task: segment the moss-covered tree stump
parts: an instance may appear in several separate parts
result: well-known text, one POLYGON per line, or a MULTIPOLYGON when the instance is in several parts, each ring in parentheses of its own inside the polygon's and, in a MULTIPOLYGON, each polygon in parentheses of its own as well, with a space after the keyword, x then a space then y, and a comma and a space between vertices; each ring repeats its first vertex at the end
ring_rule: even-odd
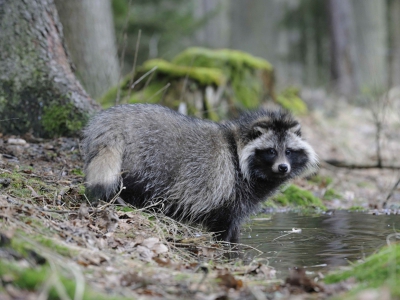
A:
POLYGON ((273 67, 265 60, 254 57, 249 54, 240 51, 224 49, 220 50, 213 50, 202 48, 189 48, 178 55, 170 62, 160 59, 155 59, 145 62, 137 71, 132 81, 132 74, 126 76, 119 86, 112 88, 100 101, 104 108, 119 103, 159 103, 177 109, 183 102, 186 106, 189 114, 204 118, 216 120, 228 117, 236 116, 239 110, 253 109, 258 107, 269 99, 275 99, 274 92, 273 67), (146 74, 145 78, 141 79, 146 74))

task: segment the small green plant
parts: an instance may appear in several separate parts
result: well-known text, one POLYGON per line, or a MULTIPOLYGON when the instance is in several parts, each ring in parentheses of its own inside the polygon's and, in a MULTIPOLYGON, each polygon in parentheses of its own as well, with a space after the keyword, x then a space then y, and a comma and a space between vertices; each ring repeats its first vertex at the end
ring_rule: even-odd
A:
POLYGON ((287 206, 316 207, 325 209, 325 207, 320 199, 316 197, 309 191, 302 189, 295 185, 290 185, 283 188, 280 193, 272 198, 275 202, 283 206, 287 206))
POLYGON ((73 169, 72 171, 71 169, 71 174, 79 176, 84 176, 84 174, 82 170, 80 169, 73 169))
MULTIPOLYGON (((363 262, 355 264, 348 270, 336 272, 326 276, 324 281, 329 284, 339 282, 351 278, 355 278, 360 285, 354 291, 359 291, 366 288, 375 288, 383 286, 388 286, 393 297, 400 297, 400 287, 397 280, 400 278, 400 244, 394 244, 387 247, 382 248, 379 252, 370 256, 363 262)), ((394 300, 398 298, 390 298, 394 300)))
POLYGON ((325 192, 323 197, 326 201, 327 200, 342 199, 342 194, 341 196, 338 192, 331 188, 327 188, 325 192))
POLYGON ((300 91, 298 88, 294 87, 289 87, 281 92, 277 97, 277 103, 279 104, 284 108, 288 110, 297 115, 299 115, 306 114, 308 110, 306 105, 304 101, 300 98, 300 91))
POLYGON ((368 209, 364 207, 360 206, 353 206, 348 209, 348 210, 353 212, 364 211, 368 211, 368 209))

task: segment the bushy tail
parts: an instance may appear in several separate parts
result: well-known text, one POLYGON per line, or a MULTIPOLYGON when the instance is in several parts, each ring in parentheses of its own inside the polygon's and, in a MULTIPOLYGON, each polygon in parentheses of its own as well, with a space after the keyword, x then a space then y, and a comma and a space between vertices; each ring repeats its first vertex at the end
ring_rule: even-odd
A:
POLYGON ((123 145, 121 141, 119 143, 115 141, 113 145, 106 145, 93 153, 95 151, 89 151, 89 157, 86 158, 85 170, 86 176, 86 184, 88 195, 97 199, 109 200, 118 190, 121 180, 121 169, 123 153, 123 145))

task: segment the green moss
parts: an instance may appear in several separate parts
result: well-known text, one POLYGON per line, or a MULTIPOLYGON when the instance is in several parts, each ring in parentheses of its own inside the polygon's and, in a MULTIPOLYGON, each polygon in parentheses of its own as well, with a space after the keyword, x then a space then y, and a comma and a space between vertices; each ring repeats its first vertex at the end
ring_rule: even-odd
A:
MULTIPOLYGON (((69 297, 73 298, 76 290, 76 281, 67 276, 64 267, 59 265, 57 273, 46 263, 42 265, 35 265, 33 260, 28 264, 21 264, 15 261, 2 259, 0 257, 0 278, 4 277, 11 278, 10 283, 18 289, 36 292, 40 292, 43 286, 56 275, 65 289, 69 297)), ((37 252, 36 246, 26 241, 23 237, 28 235, 21 230, 17 230, 9 244, 3 246, 5 253, 11 249, 14 253, 18 253, 19 261, 29 257, 32 251, 37 252)), ((48 248, 49 252, 54 251, 64 256, 75 257, 76 253, 52 240, 39 235, 33 236, 29 234, 29 238, 31 238, 45 247, 48 248)), ((86 287, 84 294, 82 299, 126 299, 124 298, 116 298, 96 293, 86 287)), ((52 286, 47 299, 60 299, 62 298, 52 286)))
POLYGON ((302 99, 300 97, 300 92, 298 88, 293 87, 289 87, 281 92, 277 97, 276 99, 278 104, 279 104, 284 108, 288 110, 297 115, 299 115, 306 114, 308 110, 306 105, 302 99))
POLYGON ((323 198, 327 200, 341 199, 343 198, 341 194, 340 194, 335 190, 331 188, 327 188, 325 192, 323 198))
POLYGON ((258 58, 244 52, 236 50, 226 49, 215 50, 197 47, 191 47, 182 52, 173 59, 173 62, 180 65, 193 66, 201 66, 207 68, 216 68, 227 71, 233 69, 240 70, 244 68, 261 69, 268 71, 273 71, 272 65, 267 61, 261 58, 258 58))
POLYGON ((71 170, 71 174, 79 176, 84 176, 84 174, 82 170, 83 169, 77 169, 79 168, 71 170))
POLYGON ((81 195, 85 195, 86 191, 85 185, 83 184, 79 184, 77 187, 78 194, 81 195))
MULTIPOLYGON (((142 102, 153 103, 160 103, 163 93, 156 94, 161 91, 168 83, 172 84, 181 81, 185 80, 186 77, 194 82, 199 87, 210 85, 220 86, 225 84, 227 80, 222 71, 214 68, 190 67, 177 65, 162 59, 153 59, 145 62, 138 70, 138 74, 135 75, 136 80, 155 67, 158 68, 154 71, 153 78, 149 84, 145 87, 144 86, 148 77, 140 82, 130 94, 129 87, 132 75, 129 74, 121 81, 120 102, 127 103, 138 103, 142 102)), ((118 87, 112 87, 99 101, 104 108, 114 105, 117 97, 118 87)), ((166 106, 174 107, 179 105, 179 101, 181 90, 180 88, 169 102, 166 106)), ((167 92, 170 94, 174 87, 170 87, 167 92)))
POLYGON ((400 287, 398 284, 398 278, 400 278, 400 244, 394 244, 388 247, 385 247, 377 253, 370 256, 363 262, 353 265, 350 269, 333 273, 326 276, 324 281, 327 283, 335 283, 351 278, 355 278, 360 285, 356 290, 359 290, 367 288, 377 288, 385 285, 389 287, 392 295, 399 297, 400 295, 400 287))
POLYGON ((222 71, 216 68, 205 67, 185 66, 180 65, 173 63, 171 63, 161 59, 153 59, 145 62, 141 70, 146 72, 151 70, 152 68, 157 67, 157 72, 167 77, 174 78, 182 78, 187 77, 194 80, 200 84, 205 86, 210 85, 214 85, 218 86, 226 84, 226 78, 222 72, 222 71))
POLYGON ((85 124, 87 122, 88 116, 78 112, 72 103, 68 103, 64 105, 55 102, 44 108, 42 120, 43 127, 49 136, 67 136, 76 135, 77 133, 85 124))
POLYGON ((196 47, 192 48, 188 48, 173 59, 173 63, 185 66, 220 69, 228 79, 233 90, 234 94, 233 100, 238 107, 244 109, 252 109, 257 108, 266 96, 273 97, 272 85, 273 79, 273 67, 269 62, 263 59, 255 57, 247 53, 241 51, 226 49, 215 50, 203 48, 196 47))
POLYGON ((30 187, 40 196, 45 196, 52 192, 52 196, 56 190, 55 188, 48 185, 36 178, 32 178, 21 172, 15 170, 14 172, 10 173, 0 173, 0 178, 6 178, 10 180, 10 185, 4 188, 3 191, 4 191, 15 197, 22 198, 32 198, 32 190, 28 187, 30 187))
POLYGON ((76 253, 67 247, 63 246, 59 244, 59 241, 54 241, 50 239, 43 236, 37 235, 38 236, 34 236, 33 238, 42 245, 58 253, 63 256, 70 257, 74 257, 74 256, 76 253))
POLYGON ((262 203, 262 206, 266 208, 276 208, 278 207, 277 202, 276 203, 273 199, 269 198, 267 200, 262 203))
POLYGON ((34 244, 31 244, 24 239, 24 237, 28 239, 34 240, 36 242, 49 249, 49 251, 54 251, 63 256, 68 257, 74 257, 77 253, 77 252, 67 247, 60 244, 59 242, 46 237, 42 234, 54 234, 54 232, 48 229, 48 227, 41 223, 38 218, 32 217, 28 217, 22 218, 21 216, 21 220, 24 220, 37 230, 41 234, 28 234, 21 230, 17 230, 18 235, 11 240, 11 248, 16 251, 24 257, 26 257, 30 250, 36 251, 34 244))
POLYGON ((130 207, 126 206, 122 207, 116 207, 116 210, 124 212, 130 212, 134 211, 134 209, 130 207))
POLYGON ((0 118, 4 120, 13 120, 8 122, 0 122, 0 130, 7 133, 20 135, 29 131, 33 132, 35 136, 47 138, 62 135, 76 136, 78 131, 84 124, 87 118, 81 111, 74 107, 69 98, 69 94, 62 94, 54 83, 54 81, 47 78, 42 78, 44 74, 38 74, 29 79, 29 82, 22 85, 17 80, 3 81, 0 80, 0 118))
POLYGON ((281 205, 284 206, 317 207, 322 209, 326 209, 321 200, 313 195, 312 193, 306 190, 300 188, 294 185, 290 185, 283 188, 280 193, 273 197, 272 200, 281 205))
MULTIPOLYGON (((55 274, 48 264, 41 266, 25 268, 16 263, 8 262, 0 259, 0 277, 6 276, 12 279, 10 283, 18 289, 36 292, 40 292, 42 286, 50 280, 56 278, 53 276, 57 275, 68 296, 73 300, 76 289, 76 282, 60 273, 55 274)), ((93 299, 109 299, 107 300, 127 299, 127 298, 107 296, 94 292, 86 287, 82 299, 86 300, 93 299)), ((50 288, 47 299, 51 299, 58 300, 63 298, 54 287, 54 285, 50 288)))
POLYGON ((368 209, 364 207, 360 206, 353 206, 351 207, 347 210, 352 211, 358 211, 356 212, 361 211, 368 211, 368 209))

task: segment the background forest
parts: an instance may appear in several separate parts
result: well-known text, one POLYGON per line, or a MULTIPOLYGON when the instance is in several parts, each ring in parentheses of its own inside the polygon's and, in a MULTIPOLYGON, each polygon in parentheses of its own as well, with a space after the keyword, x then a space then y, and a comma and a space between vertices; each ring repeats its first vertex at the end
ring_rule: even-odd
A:
MULTIPOLYGON (((89 59, 89 55, 73 55, 82 44, 90 44, 90 35, 84 30, 75 30, 82 27, 88 18, 88 14, 96 12, 92 20, 93 31, 101 32, 102 28, 110 25, 111 19, 102 17, 112 8, 115 34, 99 35, 99 42, 117 47, 119 59, 123 59, 122 74, 130 72, 136 55, 138 65, 150 58, 170 59, 189 46, 238 49, 268 60, 276 70, 277 85, 281 88, 293 85, 324 89, 346 95, 354 95, 372 89, 383 90, 400 84, 400 43, 399 22, 400 8, 397 0, 341 0, 337 1, 295 0, 270 1, 254 0, 245 1, 211 0, 188 1, 178 0, 157 0, 145 1, 113 0, 111 8, 108 1, 96 1, 97 9, 82 11, 85 1, 79 4, 56 0, 64 27, 67 41, 82 81, 90 80, 83 75, 96 65, 101 65, 101 59, 89 59), (138 53, 135 52, 139 29, 141 33, 138 53)), ((111 83, 116 84, 118 65, 95 72, 98 74, 106 72, 111 83)), ((103 89, 99 92, 91 92, 92 96, 97 97, 109 87, 99 82, 103 89)), ((109 51, 106 59, 114 64, 118 64, 109 51)), ((91 75, 91 81, 96 81, 100 77, 91 75)), ((91 89, 88 82, 85 87, 91 89)))
POLYGON ((400 84, 400 44, 399 23, 400 9, 398 1, 350 0, 331 1, 303 0, 264 1, 260 0, 238 1, 214 0, 188 1, 175 0, 159 1, 143 1, 113 0, 112 6, 119 52, 126 47, 124 70, 129 71, 133 63, 138 32, 140 28, 142 34, 138 56, 138 62, 157 57, 169 59, 189 46, 204 46, 212 48, 231 48, 245 51, 268 60, 276 68, 277 84, 281 87, 296 85, 329 89, 346 94, 359 92, 372 87, 383 89, 400 84), (123 41, 126 33, 126 46, 123 41))

